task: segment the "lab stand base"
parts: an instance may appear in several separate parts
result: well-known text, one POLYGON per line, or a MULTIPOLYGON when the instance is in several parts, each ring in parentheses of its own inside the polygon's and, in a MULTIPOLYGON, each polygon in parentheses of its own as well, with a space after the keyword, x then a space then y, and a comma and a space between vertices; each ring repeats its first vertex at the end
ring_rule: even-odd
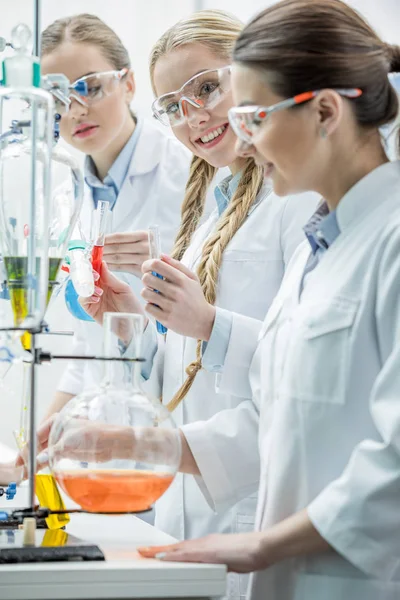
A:
POLYGON ((35 535, 35 545, 23 545, 23 540, 24 532, 18 529, 14 530, 7 529, 0 532, 0 564, 33 563, 73 561, 104 561, 105 558, 99 547, 94 544, 81 540, 70 534, 62 530, 36 530, 35 535))

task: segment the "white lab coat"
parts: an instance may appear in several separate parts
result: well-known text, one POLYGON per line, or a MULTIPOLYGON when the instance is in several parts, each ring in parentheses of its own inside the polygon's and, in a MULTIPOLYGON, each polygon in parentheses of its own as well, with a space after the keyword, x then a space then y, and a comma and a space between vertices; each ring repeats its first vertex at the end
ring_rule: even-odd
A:
MULTIPOLYGON (((293 259, 281 288, 258 334, 259 344, 253 360, 250 379, 260 411, 259 443, 261 459, 261 479, 256 528, 266 529, 305 507, 314 526, 337 552, 285 561, 252 576, 249 596, 250 600, 394 600, 400 598, 400 404, 400 161, 379 167, 351 189, 338 206, 337 217, 341 233, 306 280, 305 288, 299 301, 300 282, 310 251, 307 241, 301 246, 293 259)), ((240 358, 240 348, 236 346, 236 359, 227 362, 224 382, 229 389, 229 373, 240 363, 243 375, 256 327, 247 334, 248 352, 240 358)), ((248 491, 238 476, 231 487, 239 497, 248 491)), ((243 378, 241 394, 250 382, 243 378)), ((204 471, 203 485, 207 485, 208 474, 204 471)))
MULTIPOLYGON (((124 232, 147 229, 152 224, 159 224, 163 251, 167 252, 171 251, 180 220, 180 211, 192 156, 186 148, 174 138, 169 137, 150 121, 144 120, 133 158, 113 211, 112 224, 112 232, 124 232)), ((102 376, 102 365, 94 362, 71 361, 68 366, 58 386, 58 390, 77 395, 85 388, 98 384, 102 376)), ((72 354, 97 354, 101 352, 103 332, 102 327, 94 323, 77 320, 72 354)), ((85 196, 81 216, 81 221, 85 234, 89 237, 93 201, 90 188, 85 185, 85 196)), ((130 284, 133 290, 140 299, 141 280, 132 274, 117 272, 120 278, 130 284)))
MULTIPOLYGON (((285 268, 303 236, 302 227, 315 209, 319 197, 314 194, 280 198, 271 192, 268 186, 263 187, 247 219, 226 248, 220 270, 216 305, 226 310, 240 312, 262 321, 281 283, 285 268)), ((216 431, 223 431, 230 437, 234 437, 244 423, 246 428, 249 421, 254 427, 258 420, 258 412, 250 397, 216 393, 217 374, 203 370, 198 373, 190 392, 173 413, 174 421, 184 432, 199 467, 208 462, 214 446, 213 436, 204 435, 203 422, 210 419, 216 431)), ((217 514, 209 507, 192 475, 178 474, 170 488, 156 504, 155 526, 179 539, 193 538, 213 532, 239 532, 253 529, 257 497, 254 489, 248 490, 251 495, 223 513, 217 514)), ((159 336, 158 349, 147 386, 158 397, 162 396, 166 404, 185 380, 185 367, 195 359, 196 340, 179 335, 170 330, 165 339, 159 336)), ((196 270, 204 243, 215 227, 219 215, 216 210, 204 225, 200 227, 183 259, 183 263, 192 270, 196 270)), ((252 462, 245 447, 231 449, 232 477, 237 467, 252 462)), ((242 578, 230 578, 228 594, 229 598, 243 598, 247 587, 242 578)), ((257 460, 249 466, 258 482, 259 465, 257 460)), ((219 479, 219 486, 225 486, 225 477, 219 479)), ((145 343, 153 334, 147 329, 145 343)))

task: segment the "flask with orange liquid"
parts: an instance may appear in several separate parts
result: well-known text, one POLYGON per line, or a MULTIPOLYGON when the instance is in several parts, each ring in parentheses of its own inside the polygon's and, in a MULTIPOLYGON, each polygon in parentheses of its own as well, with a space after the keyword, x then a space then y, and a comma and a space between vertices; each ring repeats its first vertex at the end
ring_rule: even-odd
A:
MULTIPOLYGON (((180 464, 181 454, 180 436, 167 409, 160 402, 147 398, 140 386, 140 362, 126 362, 109 360, 105 364, 105 377, 98 388, 85 391, 68 404, 59 414, 52 428, 48 448, 51 469, 59 485, 69 497, 87 511, 101 513, 139 512, 148 509, 167 489, 172 482, 180 464)), ((110 359, 132 356, 139 357, 144 320, 141 316, 128 313, 106 313, 104 319, 104 355, 110 359)))

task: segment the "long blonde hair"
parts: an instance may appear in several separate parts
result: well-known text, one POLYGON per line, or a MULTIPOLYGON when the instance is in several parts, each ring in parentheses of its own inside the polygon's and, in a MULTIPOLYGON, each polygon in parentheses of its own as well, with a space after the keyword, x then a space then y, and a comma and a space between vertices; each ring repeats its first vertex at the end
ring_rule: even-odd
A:
MULTIPOLYGON (((263 178, 262 169, 256 166, 253 159, 247 159, 237 189, 226 210, 221 216, 212 234, 205 242, 197 272, 206 301, 211 304, 215 304, 218 282, 218 276, 222 261, 223 253, 227 246, 244 222, 253 203, 262 186, 263 178)), ((153 90, 155 94, 154 73, 155 65, 161 57, 178 48, 189 44, 198 43, 209 49, 216 56, 226 59, 228 65, 237 38, 243 27, 242 22, 227 12, 216 10, 202 10, 180 21, 166 32, 153 47, 150 57, 150 74, 153 90)), ((203 214, 207 190, 217 170, 204 159, 194 156, 192 162, 181 211, 181 222, 172 253, 173 258, 180 260, 190 243, 195 230, 203 214)), ((198 340, 196 350, 196 358, 186 369, 187 379, 168 404, 168 410, 173 411, 188 393, 201 367, 202 341, 198 340)))

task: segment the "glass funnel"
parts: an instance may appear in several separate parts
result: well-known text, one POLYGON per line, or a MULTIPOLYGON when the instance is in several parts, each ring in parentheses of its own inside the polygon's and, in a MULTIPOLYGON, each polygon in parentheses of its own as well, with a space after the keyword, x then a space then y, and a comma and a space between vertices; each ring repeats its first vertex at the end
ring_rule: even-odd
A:
POLYGON ((52 113, 52 99, 48 93, 33 87, 19 90, 8 88, 0 89, 0 248, 6 273, 9 293, 14 315, 14 324, 20 326, 27 320, 26 326, 37 327, 44 315, 47 300, 48 274, 55 270, 55 265, 47 265, 48 245, 47 225, 49 221, 50 197, 50 176, 52 113), (7 110, 22 116, 18 121, 26 126, 7 128, 8 117, 7 110), (35 125, 31 127, 32 119, 35 125))
MULTIPOLYGON (((98 388, 85 391, 65 406, 56 419, 51 430, 48 450, 51 469, 58 483, 68 496, 87 511, 109 513, 146 511, 169 487, 178 469, 181 458, 181 446, 180 435, 168 411, 161 403, 146 396, 140 385, 141 362, 126 362, 107 360, 105 364, 103 381, 98 388)), ((104 319, 104 356, 110 359, 121 358, 123 350, 127 349, 124 355, 139 358, 144 319, 138 315, 123 313, 106 313, 104 319)))
MULTIPOLYGON (((74 159, 61 147, 53 147, 53 139, 49 149, 41 136, 33 142, 31 127, 21 127, 20 130, 2 140, 0 150, 0 246, 7 278, 7 282, 13 313, 15 326, 21 326, 29 316, 32 323, 38 324, 43 317, 56 284, 60 265, 65 256, 68 242, 76 222, 81 206, 83 194, 83 183, 82 176, 74 159), (32 203, 30 189, 34 179, 35 195, 32 203), (32 167, 33 143, 35 146, 35 167, 32 167), (47 199, 46 185, 50 185, 47 199), (18 176, 24 172, 24 177, 18 176)), ((29 334, 24 334, 21 339, 25 350, 30 348, 29 334)))
MULTIPOLYGON (((83 180, 75 161, 66 151, 59 147, 53 147, 56 127, 54 102, 52 94, 40 88, 40 67, 38 59, 31 55, 31 32, 26 25, 20 24, 12 31, 12 42, 15 53, 3 61, 3 82, 7 87, 0 89, 0 249, 6 274, 9 294, 14 316, 14 326, 34 328, 41 324, 56 281, 61 261, 65 256, 67 244, 81 208, 83 192, 83 180)), ((26 333, 21 340, 27 350, 30 346, 30 336, 26 333)))

